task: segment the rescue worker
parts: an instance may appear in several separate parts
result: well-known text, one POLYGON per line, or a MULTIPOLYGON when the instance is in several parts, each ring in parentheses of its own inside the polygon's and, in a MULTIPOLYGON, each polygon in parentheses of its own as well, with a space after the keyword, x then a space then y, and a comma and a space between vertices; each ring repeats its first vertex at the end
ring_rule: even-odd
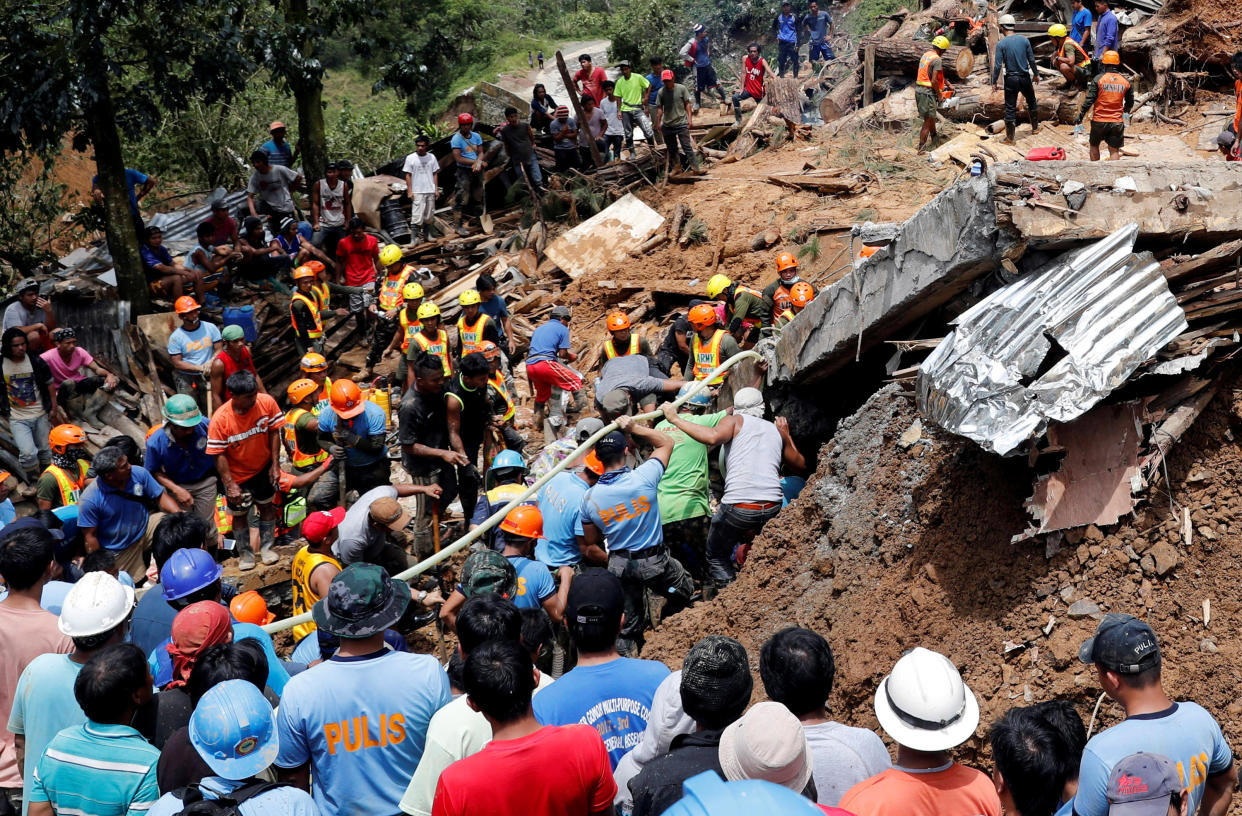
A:
POLYGON ((458 337, 455 356, 458 360, 471 353, 482 350, 483 343, 490 341, 499 348, 500 336, 496 321, 481 311, 481 297, 476 289, 468 289, 458 297, 463 312, 456 322, 458 337))
POLYGON ((763 289, 762 294, 765 302, 769 308, 774 320, 777 315, 789 309, 790 291, 793 286, 801 281, 798 262, 793 253, 787 252, 781 252, 776 261, 776 267, 778 274, 778 279, 769 284, 763 289))
MULTIPOLYGON (((321 409, 317 422, 320 448, 326 448, 336 461, 344 460, 346 490, 355 490, 360 495, 378 487, 390 484, 390 461, 387 456, 386 439, 386 413, 376 402, 364 399, 360 387, 351 380, 340 378, 332 385, 328 407, 321 409)), ((334 469, 326 473, 315 486, 329 495, 339 495, 339 472, 334 469)))
POLYGON ((172 364, 174 384, 178 393, 192 395, 203 411, 207 409, 208 388, 206 379, 211 367, 212 360, 221 347, 221 335, 217 325, 201 320, 201 305, 190 296, 181 296, 174 303, 174 310, 180 319, 181 325, 169 334, 167 349, 172 364))
POLYGON ((483 341, 481 352, 489 364, 488 390, 495 424, 499 427, 506 449, 522 452, 526 444, 524 439, 516 429, 516 403, 501 369, 501 353, 499 347, 491 341, 483 341))
POLYGON ((296 290, 291 294, 290 305, 290 315, 295 334, 295 341, 299 354, 305 354, 309 351, 323 354, 323 317, 327 315, 347 316, 348 310, 334 310, 326 308, 321 301, 321 294, 314 291, 317 276, 307 265, 296 267, 292 274, 296 290))
POLYGON ((603 341, 602 352, 597 361, 597 367, 618 356, 637 355, 651 356, 652 352, 646 339, 638 336, 632 329, 631 320, 625 312, 615 311, 608 314, 606 318, 606 327, 610 336, 603 341))
POLYGON ((996 47, 991 72, 991 82, 993 90, 998 89, 1001 72, 1004 71, 1004 91, 1006 136, 1002 143, 1013 145, 1015 141, 1018 96, 1022 95, 1026 101, 1032 134, 1038 132, 1038 106, 1033 86, 1039 79, 1032 46, 1026 37, 1015 33, 1016 21, 1012 14, 1002 14, 998 21, 1002 38, 996 47))
POLYGON ((803 281, 794 284, 791 288, 789 296, 789 308, 781 312, 774 321, 774 325, 778 328, 783 328, 815 298, 816 294, 813 285, 803 281))
MULTIPOLYGON (((302 523, 302 534, 308 544, 299 549, 292 559, 291 570, 292 611, 295 616, 309 612, 321 598, 325 597, 332 580, 343 570, 340 561, 333 555, 332 547, 339 535, 338 528, 347 513, 342 506, 310 513, 302 523)), ((308 664, 321 658, 317 628, 312 620, 293 627, 292 631, 295 647, 290 658, 291 662, 308 664)))
POLYGON ((375 307, 376 317, 371 345, 366 358, 364 370, 358 379, 362 381, 372 380, 375 365, 380 361, 382 355, 391 345, 393 339, 399 328, 399 316, 404 304, 403 291, 415 271, 414 266, 404 264, 401 250, 396 244, 386 244, 380 251, 379 259, 385 270, 385 274, 376 284, 378 291, 375 307))
MULTIPOLYGON (((527 473, 526 462, 517 451, 505 450, 498 453, 492 462, 485 476, 484 491, 479 497, 474 507, 468 528, 472 531, 525 490, 524 479, 527 473)), ((498 527, 493 527, 483 536, 482 541, 492 549, 499 551, 505 547, 505 537, 498 527)))
POLYGON ((1075 119, 1074 133, 1082 133, 1082 123, 1088 109, 1092 108, 1091 127, 1089 138, 1090 161, 1100 161, 1100 142, 1107 144, 1110 162, 1121 158, 1121 149, 1124 144, 1124 129, 1134 102, 1133 88, 1129 80, 1119 73, 1120 59, 1118 52, 1111 50, 1103 53, 1101 60, 1103 73, 1090 79, 1086 96, 1075 119))
POLYGON ((445 389, 445 416, 451 450, 466 456, 467 464, 457 468, 458 488, 462 508, 475 508, 481 479, 477 464, 481 450, 483 462, 487 462, 490 457, 491 438, 488 431, 492 422, 492 412, 487 388, 490 366, 482 353, 476 352, 461 358, 459 371, 452 376, 445 389))
POLYGON ((950 46, 948 38, 939 34, 932 40, 932 49, 922 55, 917 71, 915 98, 918 115, 923 120, 918 140, 918 150, 922 152, 930 138, 936 135, 937 108, 942 100, 952 95, 952 85, 946 80, 943 69, 942 56, 950 46))
MULTIPOLYGON (((302 475, 311 473, 329 458, 329 453, 320 445, 317 404, 319 387, 311 380, 303 378, 295 381, 287 388, 287 396, 290 407, 285 416, 284 439, 285 450, 295 474, 302 475)), ((336 489, 328 491, 318 480, 307 496, 307 503, 310 508, 318 510, 333 507, 337 499, 336 489)))
MULTIPOLYGON (((448 337, 446 332, 440 327, 441 313, 437 305, 431 302, 424 302, 418 307, 417 316, 420 323, 420 329, 412 335, 412 341, 407 352, 407 368, 412 368, 412 362, 419 352, 427 352, 441 360, 446 378, 453 375, 453 368, 448 337)), ((411 372, 407 371, 407 381, 412 381, 411 372)))
POLYGON ((753 344, 757 338, 758 329, 771 323, 772 311, 761 292, 742 284, 735 283, 724 274, 716 274, 707 283, 707 294, 709 298, 724 300, 729 333, 741 344, 753 344))
MULTIPOLYGON (((719 325, 716 311, 711 305, 704 303, 693 307, 688 314, 688 318, 694 331, 691 347, 690 363, 694 380, 701 380, 722 363, 740 352, 740 348, 734 337, 719 325)), ((711 380, 708 384, 716 388, 722 383, 727 373, 711 380)))
POLYGON ((1081 45, 1069 37, 1067 28, 1062 24, 1056 23, 1049 26, 1048 33, 1053 45, 1054 51, 1051 57, 1051 66, 1065 77, 1066 83, 1065 87, 1081 86, 1089 81, 1093 74, 1090 56, 1081 45))
POLYGON ((319 390, 316 396, 316 406, 312 411, 316 416, 319 412, 318 404, 328 400, 332 381, 327 375, 328 369, 328 362, 322 354, 317 352, 310 352, 303 355, 300 361, 300 370, 303 376, 316 384, 319 390))
MULTIPOLYGON (((424 291, 420 283, 412 282, 405 285, 402 292, 404 306, 398 314, 398 329, 394 334, 389 345, 383 352, 383 358, 387 359, 393 352, 399 352, 402 360, 406 361, 412 337, 422 329, 417 313, 424 299, 424 291)), ((409 364, 398 362, 394 370, 394 380, 403 386, 407 381, 409 364)))
POLYGON ((229 520, 219 497, 216 457, 206 454, 209 426, 208 418, 203 416, 194 400, 187 395, 174 395, 167 400, 162 410, 163 424, 154 426, 146 441, 145 452, 145 466, 150 474, 173 498, 182 509, 194 513, 207 525, 207 539, 209 548, 215 548, 220 522, 229 520))
POLYGON ((209 376, 214 405, 218 406, 232 398, 225 385, 228 377, 239 370, 246 370, 254 373, 260 393, 266 393, 265 387, 254 366, 252 355, 247 345, 243 329, 237 325, 228 325, 221 330, 222 347, 212 360, 209 376))
POLYGON ((87 438, 82 428, 71 424, 62 424, 53 428, 49 435, 49 447, 51 454, 51 462, 36 481, 36 498, 39 511, 50 511, 63 506, 77 505, 81 492, 89 482, 87 476, 90 464, 85 446, 87 438))
POLYGON ((1235 81, 1235 111, 1234 115, 1216 139, 1218 149, 1227 161, 1237 161, 1242 160, 1242 142, 1237 135, 1242 132, 1242 51, 1238 51, 1233 55, 1229 64, 1229 72, 1235 81))
MULTIPOLYGON (((666 419, 654 426, 656 430, 669 435, 674 441, 674 447, 658 488, 663 538, 675 558, 682 563, 699 584, 708 581, 706 546, 710 524, 709 449, 680 431, 666 419)), ((723 411, 706 413, 712 401, 708 389, 701 389, 681 404, 687 421, 710 427, 719 423, 727 414, 723 411)), ((684 397, 695 384, 687 383, 676 396, 684 397)))

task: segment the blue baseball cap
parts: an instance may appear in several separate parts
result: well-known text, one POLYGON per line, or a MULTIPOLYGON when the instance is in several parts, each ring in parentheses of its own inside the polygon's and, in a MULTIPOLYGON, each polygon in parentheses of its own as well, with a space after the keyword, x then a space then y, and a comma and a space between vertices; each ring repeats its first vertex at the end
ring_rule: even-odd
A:
POLYGON ((279 751, 279 742, 273 709, 261 691, 249 681, 237 679, 225 681, 213 687, 202 697, 189 721, 189 735, 192 746, 216 775, 232 780, 243 780, 259 774, 273 763, 279 751))
POLYGON ((614 430, 597 441, 594 447, 594 451, 599 458, 604 461, 614 460, 625 452, 628 444, 625 434, 618 430, 614 430))

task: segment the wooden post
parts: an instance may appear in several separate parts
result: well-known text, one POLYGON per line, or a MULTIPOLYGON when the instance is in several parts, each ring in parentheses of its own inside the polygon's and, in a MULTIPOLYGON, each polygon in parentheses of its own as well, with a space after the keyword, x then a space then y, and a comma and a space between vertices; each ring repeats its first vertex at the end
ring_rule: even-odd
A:
MULTIPOLYGON (((559 50, 555 54, 558 68, 567 92, 570 94, 570 99, 580 130, 584 125, 584 117, 579 98, 562 54, 559 50)), ((594 138, 590 137, 588 143, 590 152, 596 167, 603 167, 603 162, 594 138)), ((589 124, 587 126, 588 134, 590 134, 589 124)))
POLYGON ((873 88, 875 69, 875 44, 868 42, 864 48, 863 103, 864 107, 872 104, 874 99, 873 88))

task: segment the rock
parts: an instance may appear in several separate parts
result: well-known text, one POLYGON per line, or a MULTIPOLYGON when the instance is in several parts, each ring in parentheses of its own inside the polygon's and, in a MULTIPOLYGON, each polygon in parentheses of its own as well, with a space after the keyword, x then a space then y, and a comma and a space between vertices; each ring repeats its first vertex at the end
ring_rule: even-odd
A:
POLYGON ((1060 596, 1063 602, 1068 603, 1066 604, 1072 603, 1076 595, 1074 587, 1070 585, 1065 585, 1060 591, 1060 596))
POLYGON ((1126 545, 1124 549, 1124 554, 1130 561, 1134 561, 1136 562, 1140 560, 1139 554, 1135 551, 1133 547, 1126 545))
POLYGON ((1076 601, 1070 604, 1067 615, 1072 618, 1100 617, 1101 613, 1098 605, 1087 597, 1076 601))
POLYGON ((1200 642, 1199 646, 1200 652, 1211 654, 1218 652, 1218 647, 1211 638, 1205 638, 1200 642))
POLYGON ((1155 540, 1150 537, 1139 536, 1135 538, 1132 545, 1134 550, 1141 555, 1141 554, 1145 553, 1154 546, 1155 540))
POLYGON ((1139 566, 1142 572, 1146 574, 1155 574, 1155 562, 1154 557, 1150 552, 1142 556, 1139 563, 1139 566))
POLYGON ((1045 652, 1049 657, 1052 667, 1057 670, 1063 670, 1074 664, 1077 660, 1080 636, 1073 631, 1073 627, 1058 627, 1052 631, 1044 643, 1045 652))
POLYGON ((922 435, 922 424, 920 419, 916 419, 899 438, 899 445, 904 449, 908 449, 913 445, 918 442, 922 435))
POLYGON ((1096 545, 1092 545, 1089 549, 1089 554, 1092 559, 1098 558, 1102 554, 1103 550, 1100 546, 1096 545))
POLYGON ((1067 544, 1076 545, 1082 542, 1084 536, 1084 532, 1082 528, 1074 528, 1064 531, 1067 544))
POLYGON ((1199 536, 1208 540, 1216 540, 1217 536, 1211 528, 1205 525, 1201 525, 1197 529, 1199 536))
POLYGON ((1085 531, 1085 538, 1089 541, 1096 542, 1103 541, 1104 535, 1100 529, 1095 525, 1089 525, 1085 531))
POLYGON ((1165 576, 1177 566, 1179 558, 1177 550, 1171 545, 1166 542, 1160 542, 1148 553, 1154 558, 1154 573, 1161 577, 1165 576))
POLYGON ((1085 565, 1091 556, 1089 546, 1086 544, 1080 544, 1075 552, 1080 565, 1085 565))

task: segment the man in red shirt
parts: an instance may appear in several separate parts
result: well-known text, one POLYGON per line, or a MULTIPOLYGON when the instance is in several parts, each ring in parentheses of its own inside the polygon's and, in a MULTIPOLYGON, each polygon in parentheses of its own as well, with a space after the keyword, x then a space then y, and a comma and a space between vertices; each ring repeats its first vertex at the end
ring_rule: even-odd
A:
POLYGON ((597 106, 604 96, 602 83, 608 78, 603 68, 593 67, 591 55, 583 54, 579 58, 581 68, 573 76, 574 87, 582 94, 593 97, 597 106))
MULTIPOLYGON (((349 234, 339 241, 337 247, 338 269, 344 269, 344 285, 359 287, 373 287, 386 275, 379 258, 379 243, 375 237, 367 233, 365 223, 355 215, 349 222, 349 234)), ((350 293, 349 298, 349 312, 357 316, 360 328, 366 333, 368 327, 367 293, 350 293)))
POLYGON ((736 122, 740 124, 742 117, 740 107, 741 102, 746 99, 751 99, 758 103, 764 97, 764 84, 766 75, 775 76, 765 59, 760 55, 760 44, 752 41, 747 47, 747 55, 744 59, 743 72, 743 87, 742 91, 733 95, 733 107, 736 122))
POLYGON ((617 789, 604 743, 594 728, 583 724, 541 727, 532 712, 531 701, 538 680, 529 652, 516 641, 496 639, 470 651, 464 666, 464 683, 468 707, 483 714, 491 727, 492 739, 481 751, 452 764, 440 774, 432 807, 432 816, 460 816, 485 813, 491 816, 594 816, 614 813, 613 802, 617 789))
POLYGON ((242 327, 235 325, 224 326, 221 335, 223 347, 215 356, 212 362, 210 372, 211 391, 216 406, 222 405, 232 397, 225 385, 227 378, 239 370, 249 371, 255 375, 260 393, 266 393, 266 389, 254 366, 252 356, 247 346, 242 327))

